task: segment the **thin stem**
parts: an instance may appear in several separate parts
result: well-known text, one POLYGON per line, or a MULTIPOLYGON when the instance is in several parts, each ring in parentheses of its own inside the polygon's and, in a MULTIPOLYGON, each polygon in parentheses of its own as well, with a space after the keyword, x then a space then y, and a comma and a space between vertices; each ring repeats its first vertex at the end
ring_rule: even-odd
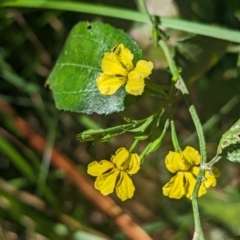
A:
MULTIPOLYGON (((176 84, 175 83, 175 87, 181 91, 185 98, 187 104, 189 108, 189 111, 194 123, 197 133, 199 141, 201 157, 201 165, 205 163, 206 161, 206 146, 202 126, 195 108, 191 101, 188 90, 185 83, 180 74, 179 73, 179 78, 176 84)), ((201 169, 197 177, 196 183, 194 189, 192 197, 192 202, 194 221, 195 227, 195 231, 194 240, 204 240, 204 236, 202 230, 200 219, 197 199, 198 197, 198 193, 204 173, 204 169, 201 169)), ((176 76, 178 70, 172 57, 168 47, 165 41, 160 39, 159 43, 166 57, 172 76, 176 76)))
POLYGON ((189 107, 189 111, 191 115, 196 128, 197 133, 199 141, 200 150, 201 156, 201 164, 202 164, 206 163, 207 157, 206 150, 206 146, 204 134, 201 122, 200 121, 198 115, 194 106, 192 105, 189 107))
POLYGON ((204 169, 200 169, 199 173, 197 177, 196 183, 193 191, 192 200, 193 214, 195 226, 194 240, 203 240, 205 239, 204 236, 201 225, 199 212, 198 203, 197 198, 198 200, 198 192, 204 176, 205 171, 204 169))
POLYGON ((140 157, 141 161, 141 165, 142 163, 143 165, 144 159, 151 146, 152 142, 150 142, 142 152, 139 157, 140 157))
MULTIPOLYGON (((204 135, 201 123, 199 119, 198 115, 194 106, 191 102, 191 100, 189 96, 189 92, 185 83, 180 74, 172 57, 168 47, 165 40, 168 39, 162 37, 161 31, 158 27, 158 19, 154 18, 154 23, 147 10, 146 5, 141 4, 145 6, 145 9, 150 19, 153 23, 155 33, 158 33, 156 39, 162 38, 158 42, 164 53, 166 57, 172 76, 173 76, 172 81, 172 87, 170 90, 170 96, 172 96, 174 86, 181 91, 185 98, 187 104, 196 129, 199 141, 201 157, 201 165, 206 162, 206 147, 204 135)), ((200 218, 199 213, 197 198, 198 198, 198 193, 202 180, 205 170, 201 168, 197 178, 196 183, 194 189, 192 197, 192 203, 194 219, 195 229, 196 231, 194 235, 194 240, 205 240, 202 230, 200 218)), ((142 3, 144 3, 144 0, 138 0, 142 3)))
POLYGON ((212 160, 207 163, 207 167, 211 168, 212 166, 222 158, 222 156, 216 155, 212 160))
POLYGON ((172 119, 171 121, 171 133, 172 141, 174 148, 175 151, 177 152, 181 152, 181 149, 179 145, 176 133, 174 121, 172 119))
POLYGON ((129 152, 132 152, 136 147, 138 145, 139 139, 135 139, 129 150, 129 152))
MULTIPOLYGON (((177 88, 181 91, 184 96, 189 108, 189 111, 193 120, 197 133, 199 140, 200 149, 201 157, 201 163, 205 163, 206 161, 206 147, 204 135, 201 123, 199 119, 198 115, 194 106, 191 102, 191 100, 189 96, 189 92, 187 88, 185 83, 180 74, 179 75, 179 79, 175 86, 177 88)), ((174 77, 177 71, 177 68, 173 59, 171 55, 168 47, 165 41, 161 40, 160 39, 159 43, 165 55, 168 62, 171 73, 174 77)))

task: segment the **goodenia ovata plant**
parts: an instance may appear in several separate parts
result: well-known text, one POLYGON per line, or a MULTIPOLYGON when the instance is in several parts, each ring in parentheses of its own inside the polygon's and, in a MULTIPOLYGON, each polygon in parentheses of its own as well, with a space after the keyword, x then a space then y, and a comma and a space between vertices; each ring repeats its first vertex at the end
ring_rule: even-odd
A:
POLYGON ((163 195, 172 198, 179 199, 185 196, 192 201, 195 227, 194 239, 204 239, 198 209, 197 199, 207 192, 207 188, 216 186, 220 171, 213 165, 223 156, 232 161, 240 162, 240 129, 240 120, 222 136, 216 155, 211 161, 207 162, 206 146, 202 126, 184 81, 170 53, 167 43, 167 36, 158 27, 156 19, 151 19, 153 24, 153 33, 157 46, 162 48, 167 60, 172 77, 167 87, 151 83, 151 75, 154 70, 153 63, 142 55, 142 51, 126 33, 107 24, 97 22, 93 23, 81 22, 74 26, 60 55, 48 79, 49 86, 52 90, 56 105, 59 110, 90 114, 94 112, 105 115, 122 111, 131 104, 136 104, 143 94, 163 99, 165 103, 161 108, 144 119, 134 119, 124 118, 124 124, 104 129, 89 129, 77 135, 78 141, 106 141, 128 132, 135 134, 132 146, 123 146, 108 160, 94 161, 89 164, 87 172, 96 178, 94 187, 105 196, 116 191, 117 196, 123 201, 133 198, 135 189, 132 175, 137 174, 144 161, 145 156, 159 149, 170 127, 173 149, 168 153, 165 159, 166 168, 175 175, 162 187, 163 195), (200 152, 188 145, 183 151, 179 144, 174 125, 174 117, 167 113, 172 112, 176 95, 180 92, 183 94, 198 135, 200 152), (136 154, 135 150, 140 141, 146 141, 147 145, 142 152, 136 154), (165 120, 159 136, 156 130, 160 128, 160 120, 165 120))

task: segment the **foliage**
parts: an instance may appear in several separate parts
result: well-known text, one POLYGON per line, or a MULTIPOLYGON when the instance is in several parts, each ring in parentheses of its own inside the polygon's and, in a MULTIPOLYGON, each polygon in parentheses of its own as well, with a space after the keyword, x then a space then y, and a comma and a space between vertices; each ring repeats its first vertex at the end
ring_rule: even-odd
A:
MULTIPOLYGON (((2 0, 0 6, 0 157, 0 239, 97 239, 213 239, 238 238, 240 221, 236 216, 239 205, 239 164, 240 155, 239 110, 240 106, 239 85, 240 33, 239 12, 240 4, 235 1, 186 1, 178 0, 173 3, 169 1, 108 1, 103 5, 101 1, 93 0, 86 2, 77 1, 21 0, 2 0), (102 71, 102 61, 106 53, 114 53, 118 58, 119 44, 124 44, 134 56, 133 67, 126 74, 138 69, 138 77, 144 84, 144 92, 139 96, 130 96, 123 85, 111 96, 101 95, 96 80, 102 71), (153 62, 154 68, 151 75, 144 75, 136 65, 141 60, 153 62), (174 197, 176 192, 181 190, 181 200, 173 200, 163 196, 162 187, 171 186, 174 194, 163 194, 174 197), (192 153, 185 154, 185 146, 193 146, 200 151, 201 161, 192 153), (87 172, 98 178, 93 184, 94 178, 86 177, 87 172), (115 188, 117 195, 103 196, 112 193, 115 188), (123 200, 130 199, 124 202, 119 201, 118 196, 123 200), (170 176, 166 168, 175 175, 170 176), (217 168, 222 172, 220 178, 217 168), (194 222, 195 232, 191 229, 194 222), (203 193, 203 187, 205 195, 198 199, 203 193), (192 201, 183 196, 187 195, 192 201)), ((124 76, 116 74, 118 79, 124 76)))

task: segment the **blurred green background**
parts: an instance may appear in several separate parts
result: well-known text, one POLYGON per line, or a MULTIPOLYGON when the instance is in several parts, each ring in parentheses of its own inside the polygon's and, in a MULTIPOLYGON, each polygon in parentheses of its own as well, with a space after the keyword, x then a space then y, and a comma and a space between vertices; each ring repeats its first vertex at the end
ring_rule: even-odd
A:
MULTIPOLYGON (((113 221, 97 208, 83 195, 62 171, 51 166, 51 149, 54 147, 67 156, 76 164, 79 172, 85 175, 87 166, 92 160, 108 159, 121 146, 130 147, 134 136, 126 133, 107 143, 79 143, 76 139, 76 134, 97 125, 103 128, 122 124, 124 116, 136 119, 147 117, 163 103, 157 99, 143 96, 137 104, 130 107, 125 111, 107 116, 100 116, 96 114, 89 116, 74 113, 59 111, 55 108, 51 90, 45 84, 49 74, 73 25, 80 21, 101 21, 125 30, 138 44, 143 50, 145 58, 154 62, 155 70, 151 79, 156 83, 167 84, 170 79, 165 59, 161 51, 156 48, 151 36, 151 25, 97 15, 51 9, 0 7, 0 240, 37 239, 57 239, 89 240, 110 239, 119 240, 128 239, 113 222, 113 221), (22 137, 15 125, 15 118, 6 109, 6 104, 14 109, 16 115, 24 119, 27 124, 46 140, 45 150, 40 153, 30 146, 28 140, 22 137)), ((193 101, 199 113, 206 134, 208 157, 213 157, 222 134, 240 117, 240 45, 217 39, 200 36, 169 29, 165 29, 170 38, 170 44, 176 61, 182 68, 183 75, 188 84, 193 101)), ((161 187, 171 178, 164 165, 164 157, 172 147, 170 134, 167 134, 160 149, 147 157, 139 174, 133 177, 136 189, 134 198, 122 203, 113 193, 111 197, 154 239, 170 240, 175 239, 183 240, 192 239, 194 230, 191 203, 188 199, 172 200, 162 196, 161 187)), ((209 240, 240 239, 240 165, 223 159, 217 165, 222 172, 217 187, 208 191, 199 201, 204 233, 209 240)), ((150 13, 162 16, 177 17, 206 24, 236 29, 240 29, 240 1, 236 0, 225 1, 221 0, 204 1, 198 0, 147 0, 146 4, 150 13)), ((183 98, 179 95, 177 99, 175 112, 177 133, 182 147, 189 145, 199 148, 193 124, 183 98)), ((96 4, 136 10, 141 9, 137 1, 118 0, 110 1, 91 0, 85 2, 96 4)), ((142 142, 137 150, 140 154, 148 142, 142 142)), ((61 0, 59 4, 70 1, 61 0)))

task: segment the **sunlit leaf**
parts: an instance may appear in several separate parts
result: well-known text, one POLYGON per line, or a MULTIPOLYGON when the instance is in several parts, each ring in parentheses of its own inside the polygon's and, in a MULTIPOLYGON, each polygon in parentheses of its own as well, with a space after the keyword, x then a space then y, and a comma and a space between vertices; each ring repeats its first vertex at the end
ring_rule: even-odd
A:
POLYGON ((222 154, 220 155, 226 156, 227 159, 234 162, 240 162, 240 119, 225 133, 224 133, 222 137, 218 146, 217 153, 218 154, 222 154))
POLYGON ((96 84, 96 79, 101 71, 101 63, 104 53, 109 51, 118 44, 122 43, 131 50, 134 55, 133 63, 135 64, 138 60, 142 59, 142 52, 126 33, 107 24, 98 23, 98 22, 90 24, 86 22, 81 22, 76 25, 71 32, 66 43, 48 80, 53 93, 57 108, 64 110, 76 112, 81 112, 89 114, 95 112, 99 114, 108 114, 121 111, 125 108, 124 100, 126 93, 124 87, 122 87, 114 94, 110 96, 101 95, 96 84))

